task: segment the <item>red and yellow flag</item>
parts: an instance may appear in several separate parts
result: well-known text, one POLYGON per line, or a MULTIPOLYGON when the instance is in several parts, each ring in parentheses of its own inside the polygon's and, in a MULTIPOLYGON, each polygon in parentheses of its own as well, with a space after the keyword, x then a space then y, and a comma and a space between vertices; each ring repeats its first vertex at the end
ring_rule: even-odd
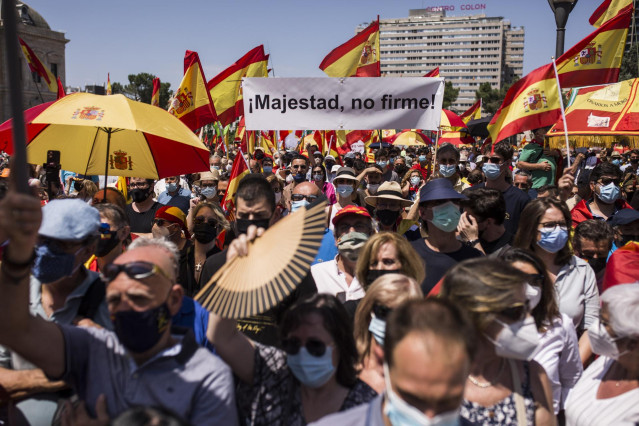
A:
POLYGON ((337 136, 337 141, 335 147, 337 151, 341 156, 351 151, 351 146, 357 142, 362 141, 366 147, 373 135, 373 130, 339 130, 336 132, 337 136))
POLYGON ((432 70, 423 76, 426 77, 440 77, 439 67, 436 67, 436 68, 432 70))
POLYGON ((52 73, 49 68, 44 65, 30 47, 19 37, 19 41, 24 55, 26 59, 31 72, 34 72, 40 75, 44 80, 49 90, 54 93, 58 93, 58 89, 56 77, 52 73))
POLYGON ((223 125, 228 125, 244 114, 243 105, 243 98, 241 88, 242 77, 268 77, 268 67, 267 69, 269 55, 265 55, 263 44, 250 51, 228 68, 209 81, 207 85, 214 107, 219 119, 223 125))
POLYGON ((345 43, 332 50, 323 60, 319 67, 322 70, 331 77, 378 77, 381 75, 380 68, 379 17, 378 19, 345 43))
POLYGON ((235 197, 239 183, 243 177, 249 174, 250 172, 243 153, 241 149, 240 149, 234 159, 227 189, 224 197, 222 200, 221 205, 228 214, 232 212, 235 208, 235 197))
POLYGON ((168 111, 178 118, 192 130, 195 130, 216 120, 216 117, 212 101, 206 86, 206 81, 197 52, 187 50, 185 54, 184 63, 184 77, 179 87, 176 91, 170 103, 168 111))
POLYGON ((468 124, 469 121, 474 120, 481 118, 482 99, 480 98, 477 102, 470 107, 467 111, 463 113, 460 117, 464 123, 468 124))
POLYGON ((589 19, 589 23, 597 28, 601 26, 611 19, 624 12, 633 9, 633 0, 604 0, 602 4, 597 8, 589 19))
POLYGON ((160 82, 160 78, 156 77, 153 80, 153 85, 151 101, 151 105, 157 106, 159 107, 160 106, 159 95, 161 83, 160 82))
POLYGON ((107 80, 106 95, 112 95, 112 87, 110 81, 110 73, 108 73, 107 76, 107 80))
POLYGON ((57 79, 57 99, 60 99, 66 95, 65 90, 59 77, 57 79))
MULTIPOLYGON (((557 83, 552 62, 538 68, 516 82, 508 91, 500 108, 487 126, 493 141, 497 142, 505 138, 523 131, 553 125, 561 115, 557 83)), ((561 56, 556 62, 558 78, 562 88, 603 84, 617 81, 631 14, 630 9, 607 22, 561 56)))

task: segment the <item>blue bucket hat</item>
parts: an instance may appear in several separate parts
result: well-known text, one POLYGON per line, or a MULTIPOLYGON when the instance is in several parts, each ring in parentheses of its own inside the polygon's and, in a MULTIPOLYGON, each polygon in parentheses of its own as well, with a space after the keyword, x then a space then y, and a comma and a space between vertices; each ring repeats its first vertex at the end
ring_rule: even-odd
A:
POLYGON ((77 199, 60 199, 51 201, 43 207, 43 219, 39 231, 39 235, 49 238, 61 240, 82 240, 92 235, 98 235, 101 221, 98 210, 90 206, 84 201, 77 199))
POLYGON ((442 178, 437 178, 429 182, 421 188, 420 193, 419 204, 431 201, 444 200, 450 199, 451 200, 465 200, 467 197, 455 191, 452 184, 448 179, 442 178))

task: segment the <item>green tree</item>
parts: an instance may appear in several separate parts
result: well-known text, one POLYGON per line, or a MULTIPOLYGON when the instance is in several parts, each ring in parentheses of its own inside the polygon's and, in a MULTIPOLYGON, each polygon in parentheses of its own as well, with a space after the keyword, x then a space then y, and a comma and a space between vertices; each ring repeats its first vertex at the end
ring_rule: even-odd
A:
MULTIPOLYGON (((112 90, 114 94, 121 93, 134 100, 146 103, 151 103, 151 99, 153 87, 153 83, 154 75, 147 73, 141 73, 137 74, 132 74, 128 75, 129 84, 125 86, 117 82, 112 83, 112 90)), ((169 99, 173 93, 170 89, 170 83, 166 83, 162 82, 160 86, 160 108, 167 109, 169 99)))
POLYGON ((452 82, 449 81, 445 83, 445 87, 443 101, 442 108, 449 109, 451 104, 453 104, 457 99, 460 89, 453 87, 452 82))
POLYGON ((619 77, 619 81, 627 80, 639 77, 638 61, 639 57, 639 44, 635 43, 625 52, 621 63, 619 77))
POLYGON ((500 107, 508 90, 517 80, 517 78, 510 83, 504 84, 501 89, 493 89, 490 83, 486 82, 482 83, 476 93, 476 99, 482 99, 482 109, 489 114, 494 114, 500 107))

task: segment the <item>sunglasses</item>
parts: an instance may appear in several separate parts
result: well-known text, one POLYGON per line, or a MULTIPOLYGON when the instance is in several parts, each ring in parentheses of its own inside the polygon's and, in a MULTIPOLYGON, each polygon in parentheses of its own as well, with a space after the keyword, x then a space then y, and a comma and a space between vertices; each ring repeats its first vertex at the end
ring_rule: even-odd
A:
POLYGON ((193 220, 194 224, 201 224, 206 223, 211 226, 215 227, 217 226, 217 222, 215 219, 211 218, 207 218, 203 216, 196 216, 193 220))
POLYGON ((497 312, 497 314, 509 319, 514 322, 520 321, 524 319, 529 311, 529 302, 527 299, 525 303, 519 303, 511 307, 506 308, 501 311, 497 312))
POLYGON ((385 321, 389 315, 392 311, 392 309, 384 305, 374 304, 372 310, 375 315, 375 317, 381 320, 385 321))
POLYGON ((305 199, 309 202, 311 203, 317 199, 319 197, 316 195, 310 195, 296 194, 292 194, 291 197, 292 201, 301 201, 305 199))
POLYGON ((614 183, 615 186, 618 186, 620 183, 620 179, 606 178, 601 178, 598 183, 599 183, 604 186, 611 184, 609 183, 614 183))
POLYGON ((307 351, 314 357, 320 357, 325 354, 327 345, 323 342, 317 339, 308 339, 304 345, 302 345, 301 340, 297 338, 291 338, 282 340, 282 347, 286 353, 290 355, 294 355, 298 354, 302 346, 306 347, 307 351))
POLYGON ((121 272, 123 272, 132 279, 141 280, 149 277, 158 274, 170 280, 172 279, 158 266, 149 262, 141 261, 136 261, 124 264, 116 264, 112 263, 105 266, 101 273, 104 279, 107 284, 114 280, 121 272))
POLYGON ((99 229, 99 231, 101 239, 109 239, 113 237, 119 230, 119 229, 110 230, 110 225, 107 223, 101 223, 99 229))
POLYGON ((525 188, 529 188, 529 185, 526 183, 514 183, 513 185, 518 188, 520 189, 525 188))
POLYGON ((153 224, 155 224, 161 227, 169 226, 173 224, 173 222, 160 218, 156 218, 153 220, 153 224))
POLYGON ((486 162, 494 164, 501 164, 502 162, 501 158, 499 157, 494 156, 492 157, 487 157, 486 162))

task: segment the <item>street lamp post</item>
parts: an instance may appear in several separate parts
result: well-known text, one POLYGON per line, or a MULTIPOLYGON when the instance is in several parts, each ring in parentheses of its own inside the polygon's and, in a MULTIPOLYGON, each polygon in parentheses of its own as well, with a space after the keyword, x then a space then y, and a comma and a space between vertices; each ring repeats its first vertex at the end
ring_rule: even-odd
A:
POLYGON ((557 29, 555 58, 557 58, 564 53, 564 47, 565 27, 570 13, 578 2, 578 0, 547 0, 555 16, 556 25, 557 29))

